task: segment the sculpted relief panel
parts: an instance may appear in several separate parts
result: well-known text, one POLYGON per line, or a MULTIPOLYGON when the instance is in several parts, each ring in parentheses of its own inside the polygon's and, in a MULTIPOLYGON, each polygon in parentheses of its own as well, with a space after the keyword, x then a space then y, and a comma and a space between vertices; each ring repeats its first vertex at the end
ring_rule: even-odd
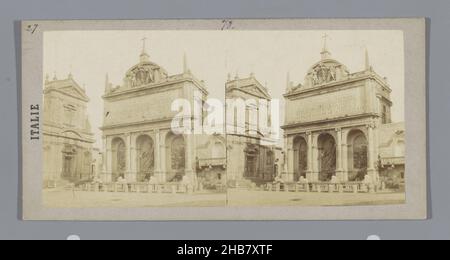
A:
POLYGON ((349 73, 348 69, 343 65, 335 61, 331 60, 330 61, 322 62, 313 67, 308 73, 305 80, 305 87, 313 87, 323 85, 328 83, 333 82, 339 81, 348 77, 349 73))
POLYGON ((321 64, 314 68, 311 76, 312 76, 313 83, 314 85, 318 85, 330 82, 336 80, 336 66, 326 66, 325 64, 321 64))

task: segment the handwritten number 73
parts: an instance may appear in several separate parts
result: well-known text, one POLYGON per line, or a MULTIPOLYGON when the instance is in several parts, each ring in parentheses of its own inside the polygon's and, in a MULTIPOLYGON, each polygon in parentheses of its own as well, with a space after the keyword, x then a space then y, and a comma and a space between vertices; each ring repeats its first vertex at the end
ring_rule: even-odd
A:
POLYGON ((227 30, 234 29, 233 26, 233 21, 231 20, 223 20, 222 22, 222 26, 221 30, 227 30))

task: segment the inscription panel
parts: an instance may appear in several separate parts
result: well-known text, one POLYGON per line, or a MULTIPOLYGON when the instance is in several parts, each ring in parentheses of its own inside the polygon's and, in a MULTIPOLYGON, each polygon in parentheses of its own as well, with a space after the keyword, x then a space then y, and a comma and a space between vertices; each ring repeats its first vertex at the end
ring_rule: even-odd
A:
POLYGON ((111 102, 109 101, 105 101, 104 121, 104 125, 107 126, 119 124, 126 124, 145 121, 159 120, 162 119, 171 118, 177 114, 171 111, 171 106, 174 100, 182 97, 182 90, 178 89, 161 93, 157 93, 145 96, 138 96, 126 99, 111 102))
POLYGON ((366 112, 366 101, 364 87, 342 90, 338 92, 328 93, 296 100, 289 101, 287 115, 287 119, 288 123, 300 123, 311 122, 329 119, 344 117, 361 114, 366 112))

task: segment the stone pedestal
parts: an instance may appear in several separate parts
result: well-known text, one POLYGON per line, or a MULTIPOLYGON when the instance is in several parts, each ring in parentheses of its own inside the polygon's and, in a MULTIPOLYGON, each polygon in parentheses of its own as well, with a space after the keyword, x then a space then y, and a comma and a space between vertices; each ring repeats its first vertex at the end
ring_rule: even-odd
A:
POLYGON ((336 171, 336 177, 338 182, 346 182, 345 175, 343 170, 339 170, 341 171, 336 171))
POLYGON ((130 183, 137 182, 137 173, 135 172, 129 172, 125 173, 125 178, 129 184, 130 183))
POLYGON ((159 172, 155 172, 154 176, 150 179, 152 179, 157 182, 160 183, 165 183, 166 181, 166 175, 161 171, 157 171, 159 172))
POLYGON ((294 182, 294 173, 290 172, 285 172, 283 173, 282 174, 282 179, 286 182, 294 182))
POLYGON ((108 183, 108 182, 112 182, 112 174, 108 172, 103 172, 102 175, 102 181, 108 183))
POLYGON ((366 174, 364 182, 366 183, 377 184, 379 180, 379 176, 377 170, 375 169, 368 169, 367 176, 366 174))
POLYGON ((317 172, 307 172, 307 176, 306 174, 308 182, 319 182, 319 173, 317 172))

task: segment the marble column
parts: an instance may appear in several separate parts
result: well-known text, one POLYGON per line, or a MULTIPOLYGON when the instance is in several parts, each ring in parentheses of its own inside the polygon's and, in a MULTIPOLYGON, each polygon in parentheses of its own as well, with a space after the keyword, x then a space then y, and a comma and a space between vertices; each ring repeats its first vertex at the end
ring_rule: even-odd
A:
POLYGON ((288 170, 284 177, 285 181, 292 182, 294 181, 294 152, 293 141, 294 137, 292 136, 288 136, 287 139, 287 156, 288 166, 288 170))
POLYGON ((337 127, 336 132, 336 174, 335 172, 337 180, 341 182, 344 181, 343 170, 343 160, 342 141, 342 129, 337 127))
POLYGON ((162 170, 162 164, 163 162, 161 156, 162 158, 162 152, 163 148, 161 146, 161 133, 159 129, 155 131, 154 138, 155 141, 154 146, 154 154, 155 158, 154 160, 155 164, 154 171, 154 176, 157 181, 163 183, 165 182, 165 178, 164 174, 162 170))
POLYGON ((307 137, 307 166, 306 179, 308 180, 312 180, 313 178, 313 136, 311 132, 308 132, 306 133, 307 137))
POLYGON ((137 173, 138 169, 137 162, 137 156, 136 137, 138 137, 134 134, 131 134, 130 139, 130 160, 129 162, 131 171, 130 172, 131 179, 135 182, 137 181, 137 173))
POLYGON ((311 177, 310 182, 318 182, 319 180, 319 153, 318 140, 319 134, 316 133, 312 135, 312 169, 313 169, 311 177))
POLYGON ((349 181, 348 174, 348 144, 347 142, 348 130, 343 130, 341 134, 342 134, 342 176, 342 182, 347 182, 349 181))
POLYGON ((289 171, 288 166, 288 142, 287 135, 286 135, 282 138, 284 138, 284 144, 283 159, 282 164, 283 162, 283 168, 280 176, 284 176, 289 171))
POLYGON ((106 153, 106 163, 105 161, 106 167, 105 178, 105 182, 111 182, 113 181, 112 177, 113 171, 113 157, 112 142, 111 138, 106 137, 106 144, 107 142, 106 148, 107 146, 106 153))
POLYGON ((186 146, 185 165, 185 176, 189 182, 194 183, 195 183, 196 178, 195 174, 195 170, 193 168, 195 158, 192 157, 196 156, 194 154, 194 135, 192 134, 188 134, 186 135, 185 136, 186 146))
POLYGON ((133 160, 132 155, 132 138, 131 134, 126 134, 125 138, 126 146, 126 180, 129 182, 136 182, 136 173, 132 171, 132 163, 133 165, 132 158, 133 160))
POLYGON ((368 180, 374 183, 377 181, 377 173, 375 167, 375 163, 376 161, 375 156, 374 127, 373 125, 367 125, 368 135, 368 180))
POLYGON ((160 174, 160 182, 164 183, 167 182, 167 148, 166 139, 168 132, 166 131, 159 131, 159 151, 160 157, 159 155, 160 169, 161 173, 160 174))
POLYGON ((101 180, 106 181, 107 167, 107 138, 108 137, 104 136, 102 138, 102 147, 103 145, 102 152, 102 165, 101 180))

